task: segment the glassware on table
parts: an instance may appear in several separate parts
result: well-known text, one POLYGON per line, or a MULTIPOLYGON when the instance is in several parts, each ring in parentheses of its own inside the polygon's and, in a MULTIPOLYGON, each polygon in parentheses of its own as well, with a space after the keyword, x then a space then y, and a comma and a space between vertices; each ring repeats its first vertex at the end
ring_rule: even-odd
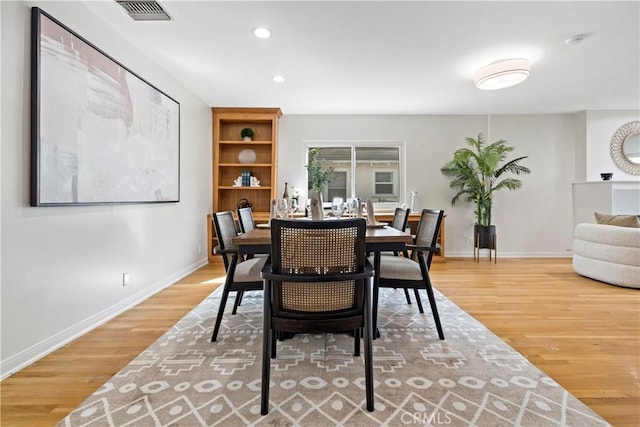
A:
POLYGON ((353 197, 349 197, 351 198, 347 198, 347 200, 345 204, 345 210, 348 216, 352 217, 356 216, 356 214, 358 206, 358 199, 353 197))
POLYGON ((332 212, 335 218, 340 219, 342 215, 345 210, 345 204, 343 198, 339 197, 334 197, 331 206, 332 212))
POLYGON ((289 209, 289 203, 287 199, 281 198, 276 200, 276 211, 278 215, 278 217, 282 219, 287 218, 289 209))
POLYGON ((351 217, 352 212, 350 208, 350 203, 349 203, 351 198, 347 198, 347 199, 344 203, 344 215, 345 213, 347 217, 351 217))

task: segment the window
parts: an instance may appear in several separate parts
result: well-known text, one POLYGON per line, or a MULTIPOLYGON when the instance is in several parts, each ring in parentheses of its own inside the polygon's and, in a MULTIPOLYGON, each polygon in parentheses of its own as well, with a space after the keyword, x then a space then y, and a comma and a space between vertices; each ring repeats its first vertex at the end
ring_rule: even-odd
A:
POLYGON ((323 191, 324 201, 329 201, 336 197, 341 197, 345 199, 351 197, 358 197, 362 200, 371 199, 377 206, 385 203, 396 205, 403 202, 402 192, 403 168, 401 152, 403 147, 401 143, 375 144, 371 143, 353 144, 343 144, 337 143, 333 145, 325 144, 309 145, 306 150, 315 149, 325 168, 333 168, 332 180, 323 191))
POLYGON ((335 197, 341 197, 346 200, 348 192, 347 183, 347 179, 348 171, 342 170, 334 169, 334 174, 333 179, 327 186, 327 201, 331 201, 335 197))
POLYGON ((393 171, 374 171, 374 187, 373 191, 375 196, 389 196, 393 197, 396 193, 394 189, 395 187, 395 183, 393 171))

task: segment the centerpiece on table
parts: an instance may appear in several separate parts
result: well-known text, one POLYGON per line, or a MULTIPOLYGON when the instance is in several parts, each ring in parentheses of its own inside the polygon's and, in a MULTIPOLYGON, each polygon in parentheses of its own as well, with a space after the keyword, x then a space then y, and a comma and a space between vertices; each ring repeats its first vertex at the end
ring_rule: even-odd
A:
POLYGON ((298 188, 292 185, 290 188, 290 192, 291 206, 294 213, 298 211, 299 209, 299 204, 300 192, 298 188))
POLYGON ((324 161, 320 156, 320 148, 310 148, 308 154, 308 164, 306 165, 308 176, 308 183, 310 207, 312 219, 317 220, 323 219, 323 205, 322 194, 324 187, 330 183, 334 177, 333 167, 324 167, 324 161))

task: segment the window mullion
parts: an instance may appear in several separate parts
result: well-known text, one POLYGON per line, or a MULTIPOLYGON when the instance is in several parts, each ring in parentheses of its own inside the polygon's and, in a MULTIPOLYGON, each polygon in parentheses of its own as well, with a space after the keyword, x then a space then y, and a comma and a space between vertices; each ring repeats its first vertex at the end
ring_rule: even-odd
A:
POLYGON ((355 189, 356 187, 356 182, 355 184, 356 176, 356 154, 355 145, 351 145, 351 173, 349 197, 355 197, 356 193, 355 189))

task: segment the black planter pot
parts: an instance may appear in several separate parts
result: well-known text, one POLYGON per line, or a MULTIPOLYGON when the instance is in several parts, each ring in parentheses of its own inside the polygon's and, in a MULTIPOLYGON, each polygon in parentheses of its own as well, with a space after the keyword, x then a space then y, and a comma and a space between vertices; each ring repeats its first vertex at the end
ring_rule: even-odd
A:
POLYGON ((474 247, 480 249, 496 249, 496 243, 495 239, 496 233, 496 225, 484 226, 476 224, 474 226, 474 247))

